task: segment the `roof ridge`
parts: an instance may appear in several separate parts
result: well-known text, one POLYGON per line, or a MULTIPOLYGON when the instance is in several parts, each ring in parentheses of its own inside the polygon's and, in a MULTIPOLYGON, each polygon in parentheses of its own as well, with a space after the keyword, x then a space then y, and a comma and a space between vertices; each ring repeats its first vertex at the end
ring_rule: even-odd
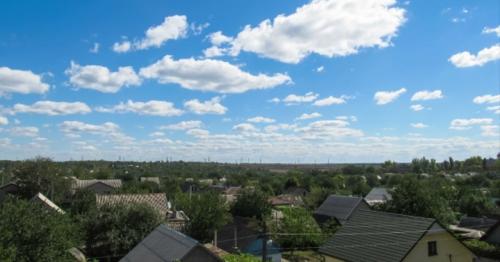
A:
POLYGON ((367 209, 360 209, 356 211, 359 212, 369 212, 373 213, 386 214, 388 215, 402 217, 415 219, 422 220, 427 220, 438 221, 434 218, 426 217, 409 215, 403 214, 387 211, 382 211, 367 209))

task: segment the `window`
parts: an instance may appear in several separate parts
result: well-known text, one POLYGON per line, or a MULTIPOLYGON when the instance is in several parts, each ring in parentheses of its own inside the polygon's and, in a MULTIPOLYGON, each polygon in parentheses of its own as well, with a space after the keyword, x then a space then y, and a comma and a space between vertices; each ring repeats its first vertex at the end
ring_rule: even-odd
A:
POLYGON ((437 255, 437 242, 435 241, 429 241, 428 244, 428 256, 433 256, 437 255))

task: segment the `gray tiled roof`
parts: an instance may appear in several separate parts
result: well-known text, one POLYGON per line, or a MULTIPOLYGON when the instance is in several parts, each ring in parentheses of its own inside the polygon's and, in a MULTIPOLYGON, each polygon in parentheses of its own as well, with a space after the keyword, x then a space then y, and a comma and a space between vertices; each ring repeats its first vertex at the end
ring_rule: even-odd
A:
POLYGON ((335 218, 341 222, 349 219, 354 210, 360 205, 367 205, 363 201, 363 197, 358 197, 335 195, 331 195, 315 210, 314 214, 317 215, 327 216, 333 218, 335 218))
POLYGON ((199 244, 197 241, 187 236, 164 225, 160 225, 145 238, 124 257, 119 261, 130 262, 140 261, 149 262, 156 262, 179 261, 194 248, 199 244))
POLYGON ((388 262, 395 261, 401 261, 419 240, 435 223, 435 219, 410 216, 386 212, 382 212, 363 209, 358 209, 341 229, 319 249, 319 252, 340 259, 353 262, 384 261, 388 262))
POLYGON ((166 194, 162 193, 156 193, 152 194, 120 194, 102 195, 96 194, 96 202, 98 207, 104 205, 108 204, 112 205, 119 204, 133 204, 131 203, 140 204, 145 204, 150 206, 154 209, 158 211, 161 215, 165 216, 168 211, 166 194))
POLYGON ((74 189, 81 189, 86 188, 96 183, 100 182, 110 186, 114 188, 120 188, 122 185, 122 181, 119 179, 96 179, 82 180, 75 178, 73 180, 73 185, 72 185, 74 189))
POLYGON ((157 184, 160 184, 160 180, 159 177, 140 177, 140 181, 143 182, 153 182, 157 184))
POLYGON ((388 192, 386 188, 382 188, 378 187, 380 188, 374 188, 365 196, 365 200, 369 203, 373 202, 376 203, 380 203, 388 201, 392 199, 392 197, 390 193, 388 192))

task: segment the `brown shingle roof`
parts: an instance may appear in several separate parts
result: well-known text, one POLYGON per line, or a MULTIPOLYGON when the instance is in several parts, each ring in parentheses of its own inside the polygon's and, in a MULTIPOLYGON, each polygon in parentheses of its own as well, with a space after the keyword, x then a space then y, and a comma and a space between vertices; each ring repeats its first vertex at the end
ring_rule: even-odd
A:
POLYGON ((153 194, 123 194, 101 195, 96 195, 96 202, 98 207, 108 204, 108 205, 125 204, 144 204, 148 205, 160 213, 164 216, 168 213, 167 199, 165 193, 155 193, 153 194))

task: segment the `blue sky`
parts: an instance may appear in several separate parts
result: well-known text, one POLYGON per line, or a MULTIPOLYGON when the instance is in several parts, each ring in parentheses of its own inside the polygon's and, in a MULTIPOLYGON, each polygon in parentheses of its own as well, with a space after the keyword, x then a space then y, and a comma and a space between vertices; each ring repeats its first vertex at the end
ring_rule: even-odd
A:
POLYGON ((60 160, 76 159, 181 160, 239 162, 377 162, 386 160, 409 161, 414 157, 426 156, 441 160, 449 156, 461 159, 472 155, 495 156, 500 149, 500 72, 499 68, 500 52, 500 4, 496 0, 474 1, 456 1, 330 0, 294 1, 163 1, 113 1, 1 1, 0 13, 0 159, 21 159, 41 155, 60 160))

